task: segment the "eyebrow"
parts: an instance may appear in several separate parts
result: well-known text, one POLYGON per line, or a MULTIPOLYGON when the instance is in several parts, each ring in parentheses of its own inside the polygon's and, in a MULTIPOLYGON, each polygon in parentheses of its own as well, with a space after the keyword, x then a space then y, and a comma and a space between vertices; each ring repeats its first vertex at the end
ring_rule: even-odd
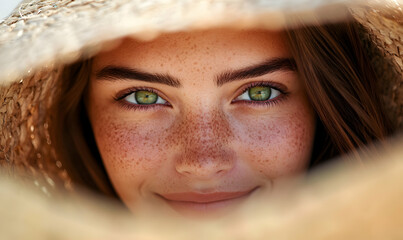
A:
POLYGON ((159 83, 167 85, 174 87, 181 87, 180 81, 174 77, 168 74, 156 74, 143 72, 135 69, 124 67, 112 66, 108 66, 96 73, 97 79, 108 80, 117 80, 128 79, 144 81, 148 82, 159 83))
MULTIPOLYGON (((295 71, 296 67, 295 60, 291 58, 273 58, 258 64, 250 66, 237 70, 229 70, 217 75, 215 80, 218 87, 230 82, 249 78, 263 76, 263 75, 277 71, 283 71, 288 70, 295 71)), ((110 65, 102 69, 96 73, 96 78, 99 80, 106 80, 110 81, 128 79, 164 84, 170 86, 178 88, 182 86, 178 79, 168 74, 159 74, 143 72, 139 70, 131 68, 110 65)))
POLYGON ((227 83, 231 82, 235 80, 239 80, 256 77, 263 76, 263 75, 277 71, 283 71, 287 70, 296 71, 296 64, 294 59, 290 58, 272 58, 262 63, 246 67, 239 70, 230 70, 220 74, 216 78, 216 82, 217 86, 221 86, 227 83))

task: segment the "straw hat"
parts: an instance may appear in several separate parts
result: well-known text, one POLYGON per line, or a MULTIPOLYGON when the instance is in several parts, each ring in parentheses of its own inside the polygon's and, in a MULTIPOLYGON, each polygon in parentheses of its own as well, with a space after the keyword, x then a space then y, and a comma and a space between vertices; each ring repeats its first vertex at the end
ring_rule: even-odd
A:
POLYGON ((114 40, 129 35, 142 40, 149 40, 165 32, 202 29, 216 27, 228 27, 239 28, 256 27, 270 29, 278 29, 291 26, 288 20, 290 16, 299 16, 307 23, 336 21, 345 18, 345 5, 360 24, 362 24, 362 37, 380 80, 379 85, 386 109, 398 127, 403 128, 403 17, 402 2, 397 0, 381 1, 315 0, 249 0, 116 0, 24 0, 9 17, 1 22, 0 27, 0 122, 1 129, 0 140, 0 164, 8 167, 10 174, 25 169, 35 175, 44 176, 50 186, 54 186, 54 178, 64 179, 65 186, 69 188, 71 183, 61 162, 57 160, 48 131, 49 120, 46 114, 52 100, 55 82, 64 65, 85 58, 90 58, 104 48, 112 46, 114 40), (312 18, 314 12, 317 18, 312 18))

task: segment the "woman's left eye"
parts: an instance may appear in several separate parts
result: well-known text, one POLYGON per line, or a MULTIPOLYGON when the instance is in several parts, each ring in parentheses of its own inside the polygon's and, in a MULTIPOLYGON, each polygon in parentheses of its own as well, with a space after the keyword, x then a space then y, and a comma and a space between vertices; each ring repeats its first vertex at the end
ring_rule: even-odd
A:
POLYGON ((273 99, 281 95, 281 92, 278 90, 269 86, 264 86, 262 85, 258 86, 250 87, 234 100, 258 101, 257 102, 261 101, 265 101, 273 99))
POLYGON ((132 104, 143 105, 161 104, 165 104, 168 102, 162 98, 156 93, 150 91, 144 90, 139 90, 131 93, 124 97, 124 100, 132 104))

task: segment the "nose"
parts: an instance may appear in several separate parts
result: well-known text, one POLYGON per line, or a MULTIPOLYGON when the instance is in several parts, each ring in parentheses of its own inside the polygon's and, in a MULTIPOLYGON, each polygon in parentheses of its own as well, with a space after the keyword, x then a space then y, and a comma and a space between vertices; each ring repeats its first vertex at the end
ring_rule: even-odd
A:
POLYGON ((177 132, 180 145, 179 152, 175 161, 175 169, 180 174, 190 178, 203 179, 209 179, 221 176, 233 169, 235 165, 235 152, 230 146, 231 139, 233 134, 230 129, 228 119, 219 110, 202 114, 187 114, 177 126, 177 132))
POLYGON ((184 148, 182 154, 179 155, 176 161, 175 166, 176 171, 182 175, 192 178, 201 179, 209 179, 221 176, 230 171, 234 166, 234 154, 231 154, 230 150, 223 149, 219 149, 219 145, 215 145, 211 144, 211 141, 199 140, 199 146, 195 146, 191 148, 184 148))

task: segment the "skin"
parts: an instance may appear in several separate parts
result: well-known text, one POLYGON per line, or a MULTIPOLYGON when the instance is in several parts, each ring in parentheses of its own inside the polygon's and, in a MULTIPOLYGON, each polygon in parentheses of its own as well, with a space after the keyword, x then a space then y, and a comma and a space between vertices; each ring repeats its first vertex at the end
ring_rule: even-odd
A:
POLYGON ((165 34, 150 42, 141 42, 127 38, 116 48, 102 53, 94 58, 86 105, 96 142, 111 182, 122 200, 134 213, 151 206, 158 210, 190 215, 207 215, 225 212, 263 191, 272 191, 282 178, 304 172, 310 159, 315 129, 315 115, 296 71, 283 69, 260 76, 241 79, 218 86, 215 81, 217 75, 229 70, 237 70, 275 58, 291 58, 283 33, 254 30, 247 31, 223 29, 205 31, 165 34), (182 86, 178 88, 163 84, 123 78, 113 79, 96 75, 107 66, 127 67, 149 73, 168 74, 176 78, 182 86), (125 100, 116 101, 116 95, 133 86, 155 90, 169 105, 157 104, 140 109, 127 107, 132 105, 125 100), (267 104, 252 104, 249 100, 240 101, 238 97, 251 82, 269 82, 286 90, 267 104), (241 197, 212 203, 176 204, 160 196, 186 193, 206 195, 208 199, 216 193, 245 192, 241 197))

